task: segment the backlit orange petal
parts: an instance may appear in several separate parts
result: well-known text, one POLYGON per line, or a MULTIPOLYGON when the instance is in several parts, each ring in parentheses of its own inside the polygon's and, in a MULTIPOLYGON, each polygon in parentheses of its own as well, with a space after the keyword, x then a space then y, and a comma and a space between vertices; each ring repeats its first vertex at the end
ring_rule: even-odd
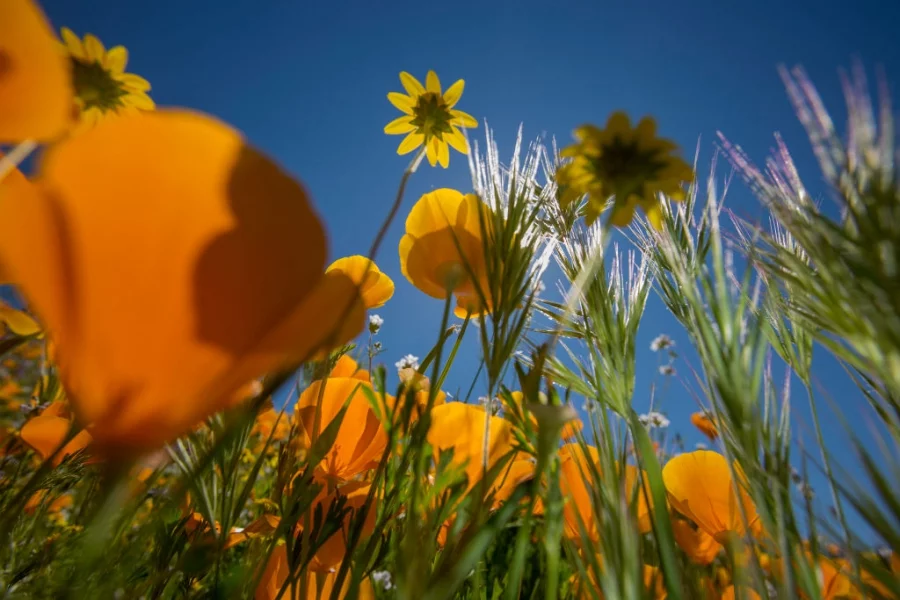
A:
POLYGON ((672 523, 673 531, 676 542, 692 561, 701 565, 711 564, 722 549, 722 545, 717 542, 714 538, 702 530, 693 528, 689 522, 682 519, 672 517, 672 523))
POLYGON ((711 440, 714 441, 718 438, 718 429, 711 419, 704 414, 705 413, 693 413, 690 418, 691 422, 694 426, 711 440))
MULTIPOLYGON (((353 282, 324 281, 325 236, 301 186, 259 153, 247 146, 237 132, 209 117, 187 112, 157 112, 113 119, 51 148, 40 167, 38 197, 6 196, 0 207, 0 256, 55 339, 61 376, 81 422, 90 423, 99 445, 130 451, 149 450, 187 431, 211 413, 227 405, 235 391, 249 381, 311 351, 324 327, 338 323, 336 312, 351 305, 353 282)), ((364 315, 358 310, 358 319, 345 326, 362 328, 364 315)))
POLYGON ((377 308, 384 305, 392 296, 394 292, 394 285, 392 280, 385 274, 380 271, 375 263, 366 257, 358 255, 354 255, 336 260, 327 268, 326 272, 335 271, 342 272, 352 279, 359 287, 363 302, 367 309, 377 308))
POLYGON ((73 120, 73 91, 69 62, 59 48, 59 43, 37 4, 31 0, 3 0, 0 4, 0 143, 15 143, 30 139, 44 141, 51 139, 64 132, 73 120))
MULTIPOLYGON (((427 437, 428 442, 434 449, 437 456, 442 451, 453 450, 453 464, 463 467, 467 475, 470 489, 484 476, 483 464, 485 412, 481 408, 459 402, 452 402, 435 407, 431 414, 432 421, 427 437)), ((511 450, 512 436, 512 425, 508 420, 491 415, 489 427, 488 456, 488 468, 494 465, 511 450)))
POLYGON ((752 501, 740 483, 737 493, 726 458, 717 452, 700 450, 679 455, 670 460, 663 469, 663 478, 670 502, 679 513, 692 520, 708 534, 721 542, 727 534, 732 533, 742 537, 747 530, 742 519, 738 497, 746 513, 748 524, 752 527, 757 519, 757 514, 752 501))

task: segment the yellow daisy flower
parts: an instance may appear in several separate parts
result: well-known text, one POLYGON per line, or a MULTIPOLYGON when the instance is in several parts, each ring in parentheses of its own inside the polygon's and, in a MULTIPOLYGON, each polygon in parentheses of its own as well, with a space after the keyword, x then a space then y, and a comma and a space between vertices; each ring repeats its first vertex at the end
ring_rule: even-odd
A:
POLYGON ((634 129, 624 112, 615 112, 610 117, 604 130, 592 125, 585 125, 574 131, 577 142, 562 151, 560 155, 573 159, 558 170, 556 178, 560 188, 559 202, 563 208, 582 197, 587 195, 586 220, 589 225, 600 215, 610 197, 615 197, 609 223, 621 227, 630 223, 638 206, 643 209, 654 228, 660 229, 662 222, 659 192, 678 202, 684 199, 683 183, 693 181, 693 168, 672 152, 678 148, 671 140, 656 137, 656 123, 651 117, 644 117, 634 129))
POLYGON ((80 113, 80 128, 89 128, 108 116, 154 110, 156 105, 147 93, 152 88, 146 79, 135 74, 125 72, 128 59, 128 50, 123 46, 116 46, 107 50, 96 36, 87 33, 82 40, 68 28, 62 28, 61 32, 64 48, 71 61, 75 94, 75 101, 80 113))
POLYGON ((477 128, 477 122, 471 115, 453 108, 461 97, 464 87, 464 80, 458 80, 442 94, 440 81, 434 71, 428 71, 425 87, 413 76, 406 72, 400 72, 400 81, 407 93, 392 92, 388 94, 388 101, 405 114, 386 125, 384 129, 386 134, 407 134, 396 151, 402 156, 425 144, 427 158, 432 166, 438 163, 446 169, 449 165, 449 146, 464 154, 468 152, 467 140, 458 127, 469 128, 477 128))

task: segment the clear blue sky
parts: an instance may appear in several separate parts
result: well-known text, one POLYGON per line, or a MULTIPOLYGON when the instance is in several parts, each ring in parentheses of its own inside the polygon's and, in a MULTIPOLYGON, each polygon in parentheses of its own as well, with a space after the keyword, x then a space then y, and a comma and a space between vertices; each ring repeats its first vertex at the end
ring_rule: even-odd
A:
MULTIPOLYGON (((573 128, 585 122, 603 122, 612 110, 625 109, 633 116, 655 115, 662 134, 676 139, 690 156, 700 139, 701 166, 712 157, 715 131, 722 130, 761 163, 772 144, 772 132, 782 132, 812 190, 821 182, 802 130, 793 114, 776 71, 777 64, 804 65, 841 124, 844 115, 836 70, 858 56, 870 67, 883 64, 895 96, 900 84, 900 47, 895 36, 900 4, 889 0, 749 1, 559 2, 533 1, 429 2, 266 0, 115 2, 107 0, 45 0, 44 7, 54 25, 97 34, 107 47, 124 43, 132 54, 128 69, 149 79, 158 105, 192 107, 217 116, 232 124, 306 184, 331 235, 331 256, 365 253, 393 197, 405 160, 394 153, 400 138, 382 134, 383 125, 399 115, 384 96, 401 89, 396 75, 404 69, 423 79, 427 69, 435 69, 445 85, 464 77, 467 86, 459 107, 493 126, 503 155, 509 155, 517 126, 524 122, 526 139, 545 134, 567 143, 573 128)), ((378 312, 384 317, 385 362, 391 364, 406 352, 424 356, 435 339, 442 305, 416 291, 400 274, 396 250, 407 209, 421 193, 437 187, 470 188, 466 158, 452 152, 450 170, 423 168, 411 183, 401 217, 395 222, 377 262, 396 282, 396 297, 378 312)), ((683 351, 688 342, 658 301, 654 300, 641 330, 637 407, 643 406, 658 363, 647 345, 658 332, 670 333, 683 351)), ((688 351, 678 365, 679 381, 673 382, 663 408, 691 446, 700 439, 686 419, 696 406, 684 388, 694 356, 688 351)), ((847 412, 859 431, 868 427, 867 417, 852 408, 864 401, 820 351, 817 374, 823 387, 847 412)), ((727 206, 745 217, 759 214, 757 202, 737 183, 727 206)), ((452 374, 449 389, 468 386, 476 361, 468 360, 452 374)), ((798 429, 811 442, 807 412, 798 408, 798 429)), ((829 439, 838 439, 842 428, 835 422, 826 427, 829 439)))

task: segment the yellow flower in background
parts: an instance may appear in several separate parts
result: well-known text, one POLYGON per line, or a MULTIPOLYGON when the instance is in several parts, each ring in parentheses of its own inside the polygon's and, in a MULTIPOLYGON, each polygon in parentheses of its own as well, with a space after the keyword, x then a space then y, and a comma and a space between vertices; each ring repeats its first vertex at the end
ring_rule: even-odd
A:
POLYGON ((474 194, 463 195, 460 191, 444 188, 423 195, 413 207, 406 221, 406 231, 399 244, 401 271, 416 288, 434 298, 445 299, 452 293, 457 299, 457 314, 464 316, 466 312, 477 312, 490 308, 484 307, 478 292, 479 287, 483 295, 489 293, 482 226, 489 224, 488 207, 474 194))
POLYGON ((73 94, 72 77, 67 61, 60 55, 53 31, 37 4, 31 0, 1 0, 0 5, 0 144, 11 144, 28 140, 47 141, 64 132, 71 125, 73 94))
POLYGON ((96 36, 87 33, 82 40, 69 29, 64 27, 61 32, 65 49, 70 59, 75 93, 75 102, 80 112, 80 129, 89 128, 107 116, 118 114, 130 114, 140 111, 155 110, 155 104, 147 93, 152 88, 147 80, 135 74, 125 72, 129 56, 126 48, 120 45, 107 50, 96 36))
POLYGON ((753 501, 745 490, 746 480, 739 466, 735 462, 734 467, 739 481, 734 482, 726 458, 717 452, 702 450, 677 455, 664 466, 662 473, 669 500, 673 508, 683 516, 693 521, 701 529, 723 545, 731 535, 742 537, 757 526, 758 516, 753 501))
POLYGON ((335 271, 342 272, 355 282, 359 288, 363 303, 367 309, 382 307, 394 294, 394 283, 387 275, 381 272, 375 263, 366 257, 357 255, 337 259, 327 268, 326 272, 335 271))
POLYGON ((388 101, 405 114, 385 126, 384 133, 394 135, 407 134, 398 148, 398 154, 403 155, 413 151, 424 144, 426 148, 426 155, 432 167, 439 162, 446 169, 449 165, 449 146, 466 155, 468 151, 466 138, 458 128, 477 128, 477 121, 470 115, 454 108, 462 95, 464 87, 464 80, 459 80, 452 85, 442 94, 440 81, 434 71, 428 71, 425 87, 413 76, 406 72, 400 72, 400 80, 407 94, 392 92, 388 94, 388 101))
POLYGON ((0 336, 4 335, 6 330, 18 336, 32 336, 40 333, 41 329, 39 324, 26 312, 13 308, 0 300, 0 336))
POLYGON ((80 423, 84 423, 102 454, 125 457, 151 450, 191 430, 210 414, 230 406, 237 391, 255 378, 308 357, 317 350, 343 345, 363 330, 365 315, 352 280, 339 273, 326 273, 326 236, 302 186, 245 142, 238 132, 211 118, 192 112, 160 111, 116 118, 53 146, 42 158, 34 184, 4 197, 0 207, 0 258, 54 340, 60 377, 80 423))
POLYGON ((560 155, 573 159, 558 170, 556 178, 560 188, 560 204, 564 208, 586 195, 588 199, 586 210, 586 222, 591 225, 603 210, 609 198, 615 196, 610 221, 612 225, 622 227, 631 223, 636 207, 642 207, 654 228, 661 229, 662 215, 658 194, 662 193, 674 200, 684 200, 682 184, 693 180, 694 175, 690 166, 673 153, 678 148, 672 141, 656 137, 656 124, 652 118, 644 117, 634 129, 624 112, 615 112, 610 117, 604 130, 592 125, 585 125, 575 130, 577 142, 562 151, 560 155))

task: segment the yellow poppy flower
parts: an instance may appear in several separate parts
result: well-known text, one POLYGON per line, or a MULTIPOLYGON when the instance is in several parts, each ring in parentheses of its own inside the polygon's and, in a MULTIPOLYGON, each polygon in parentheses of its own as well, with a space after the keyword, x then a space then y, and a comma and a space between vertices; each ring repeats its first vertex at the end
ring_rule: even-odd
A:
POLYGON ((372 462, 379 459, 387 443, 387 435, 377 415, 372 411, 364 389, 374 396, 375 392, 370 383, 354 378, 338 377, 314 382, 299 396, 293 418, 299 430, 300 444, 305 448, 309 448, 349 400, 349 404, 333 445, 316 469, 316 477, 333 483, 347 481, 369 469, 372 462), (319 431, 314 430, 317 405, 320 411, 319 431))
POLYGON ((149 82, 142 77, 125 71, 129 57, 127 49, 120 45, 107 50, 96 36, 88 34, 80 38, 65 26, 61 31, 63 46, 70 59, 75 91, 75 102, 80 114, 79 130, 90 128, 106 117, 119 114, 131 114, 141 111, 151 111, 155 109, 155 103, 147 93, 151 88, 149 82))
MULTIPOLYGON (((507 501, 518 486, 534 478, 536 464, 533 458, 523 454, 522 457, 512 460, 493 483, 489 495, 493 494, 493 508, 498 508, 507 501)), ((538 498, 535 504, 534 515, 543 514, 543 505, 538 498)))
POLYGON ((638 205, 644 210, 653 227, 661 229, 662 217, 658 194, 662 193, 674 200, 684 200, 682 184, 693 180, 694 175, 690 166, 673 153, 678 147, 669 140, 656 137, 656 124, 652 118, 645 117, 633 129, 627 115, 621 111, 611 115, 604 130, 592 125, 585 125, 575 130, 577 142, 562 151, 561 155, 572 159, 559 169, 556 176, 561 192, 559 201, 563 208, 582 197, 587 195, 586 220, 590 225, 604 209, 609 198, 615 196, 610 221, 612 225, 623 227, 630 223, 638 205))
POLYGON ((367 309, 382 307, 392 296, 394 292, 394 283, 388 276, 380 271, 375 263, 364 256, 355 255, 336 260, 327 268, 326 272, 337 271, 345 274, 359 286, 361 297, 367 309))
MULTIPOLYGON (((458 402, 452 402, 435 407, 431 413, 431 423, 426 439, 435 451, 435 463, 439 462, 439 453, 453 449, 452 464, 464 470, 467 476, 469 489, 473 488, 484 476, 483 462, 484 444, 485 411, 479 407, 458 402)), ((511 423, 503 418, 490 416, 488 450, 488 470, 511 451, 513 438, 511 423)))
POLYGON ((714 422, 706 415, 698 412, 699 413, 693 413, 690 418, 692 424, 702 433, 708 437, 711 441, 715 441, 718 437, 718 429, 714 422))
POLYGON ((711 564, 722 549, 722 545, 716 541, 713 537, 701 529, 693 527, 691 523, 681 518, 673 517, 671 521, 675 540, 678 545, 693 562, 702 565, 711 564))
POLYGON ((474 281, 485 295, 489 293, 486 269, 482 225, 488 223, 487 207, 473 194, 464 195, 459 191, 443 188, 423 195, 413 207, 406 221, 406 231, 399 244, 401 273, 419 290, 434 298, 445 299, 451 293, 456 296, 458 309, 473 312, 489 309, 483 306, 474 281))
POLYGON ((407 134, 398 148, 398 154, 404 155, 425 144, 427 158, 432 166, 438 163, 446 169, 449 165, 449 146, 466 155, 468 151, 466 138, 458 128, 477 128, 477 121, 470 115, 454 108, 463 93, 464 81, 459 79, 442 94, 440 81, 434 71, 428 71, 425 87, 410 73, 400 72, 400 81, 407 93, 392 92, 388 94, 388 100, 405 115, 390 122, 384 129, 386 134, 407 134))
POLYGON ((739 480, 737 492, 725 457, 714 451, 701 450, 679 455, 670 460, 663 468, 663 478, 670 503, 675 510, 695 523, 718 542, 724 544, 730 535, 741 537, 755 527, 758 517, 752 500, 743 487, 746 483, 738 464, 734 465, 739 480), (739 502, 746 514, 747 524, 745 527, 739 502))
POLYGON ((55 145, 43 158, 35 184, 26 193, 6 196, 0 206, 0 257, 54 339, 61 378, 80 422, 87 424, 97 444, 109 453, 137 453, 156 448, 190 430, 210 414, 228 406, 237 390, 251 380, 306 357, 324 345, 339 346, 363 330, 365 316, 350 278, 336 273, 324 274, 326 237, 302 187, 243 141, 238 133, 214 119, 194 113, 162 111, 118 118, 55 145))
POLYGON ((60 55, 55 37, 51 28, 38 5, 33 0, 3 0, 0 4, 0 144, 18 143, 27 140, 46 141, 55 138, 69 127, 72 121, 73 85, 68 62, 60 55))

